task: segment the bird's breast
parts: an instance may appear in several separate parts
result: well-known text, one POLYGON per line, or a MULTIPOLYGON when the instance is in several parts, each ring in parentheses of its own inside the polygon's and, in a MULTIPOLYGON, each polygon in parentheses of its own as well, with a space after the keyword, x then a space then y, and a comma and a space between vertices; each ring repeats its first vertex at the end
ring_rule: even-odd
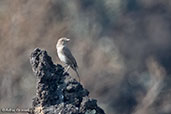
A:
POLYGON ((67 62, 66 58, 67 57, 63 54, 62 49, 57 49, 57 53, 60 60, 65 63, 67 62))

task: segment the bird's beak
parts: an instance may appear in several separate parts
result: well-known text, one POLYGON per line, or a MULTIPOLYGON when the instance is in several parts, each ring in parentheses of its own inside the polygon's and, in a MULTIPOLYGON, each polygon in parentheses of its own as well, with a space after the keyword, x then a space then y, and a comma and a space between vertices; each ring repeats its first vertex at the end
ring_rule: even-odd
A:
POLYGON ((67 42, 71 41, 69 40, 71 39, 66 39, 67 42))

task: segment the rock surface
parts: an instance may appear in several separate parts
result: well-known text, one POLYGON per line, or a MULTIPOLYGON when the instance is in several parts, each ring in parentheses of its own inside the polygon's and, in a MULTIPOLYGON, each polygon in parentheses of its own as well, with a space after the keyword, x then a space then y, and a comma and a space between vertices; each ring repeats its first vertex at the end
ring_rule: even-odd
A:
POLYGON ((35 74, 37 78, 37 90, 36 95, 33 99, 33 110, 29 113, 36 114, 104 114, 104 111, 98 106, 97 105, 97 101, 94 99, 89 98, 89 92, 85 89, 84 89, 82 85, 74 79, 67 73, 64 73, 64 69, 61 65, 57 65, 53 64, 53 63, 50 56, 48 56, 47 52, 38 48, 34 50, 31 55, 30 62, 32 66, 33 71, 35 74))

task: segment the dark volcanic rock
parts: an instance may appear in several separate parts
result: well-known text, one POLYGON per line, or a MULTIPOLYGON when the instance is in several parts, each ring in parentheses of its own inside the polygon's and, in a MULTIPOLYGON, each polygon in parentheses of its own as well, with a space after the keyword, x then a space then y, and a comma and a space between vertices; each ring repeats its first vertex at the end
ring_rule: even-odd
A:
POLYGON ((52 63, 51 57, 49 57, 46 51, 42 50, 41 50, 37 48, 34 51, 31 55, 30 61, 32 66, 33 71, 35 74, 37 78, 37 92, 35 98, 33 98, 33 111, 29 113, 38 114, 104 114, 104 112, 101 108, 97 106, 97 101, 88 97, 89 93, 86 89, 83 88, 81 84, 74 79, 67 73, 64 74, 64 69, 60 64, 56 65, 52 63))

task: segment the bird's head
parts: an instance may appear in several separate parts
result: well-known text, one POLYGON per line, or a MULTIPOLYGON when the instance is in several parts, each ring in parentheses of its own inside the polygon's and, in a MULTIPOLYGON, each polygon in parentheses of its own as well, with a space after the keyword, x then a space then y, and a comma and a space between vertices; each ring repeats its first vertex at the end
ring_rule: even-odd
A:
POLYGON ((66 44, 71 40, 65 37, 63 37, 59 39, 57 43, 58 46, 62 45, 64 46, 68 45, 66 44))

